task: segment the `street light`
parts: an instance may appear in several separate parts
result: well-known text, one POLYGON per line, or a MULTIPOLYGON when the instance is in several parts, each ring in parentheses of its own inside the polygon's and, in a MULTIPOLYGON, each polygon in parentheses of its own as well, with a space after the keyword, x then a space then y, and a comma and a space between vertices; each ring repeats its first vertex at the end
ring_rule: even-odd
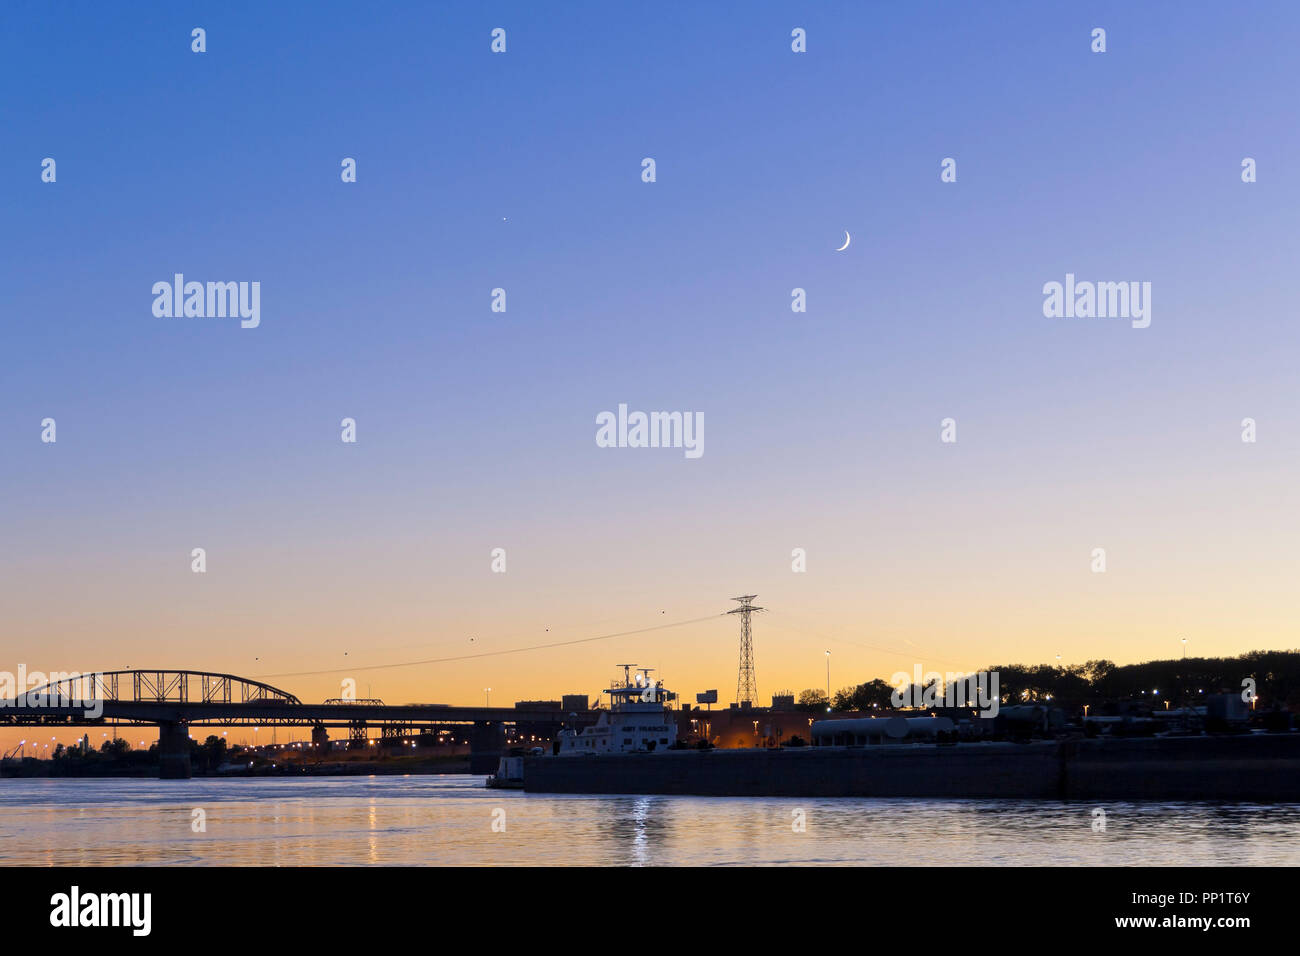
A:
POLYGON ((1181 638, 1181 642, 1183 646, 1183 656, 1184 661, 1186 658, 1186 651, 1187 639, 1185 636, 1181 638))
POLYGON ((484 688, 485 694, 485 706, 490 707, 490 693, 492 688, 488 687, 484 688))
POLYGON ((828 648, 825 652, 827 671, 827 690, 828 712, 830 708, 831 697, 830 662, 830 657, 831 653, 828 648))

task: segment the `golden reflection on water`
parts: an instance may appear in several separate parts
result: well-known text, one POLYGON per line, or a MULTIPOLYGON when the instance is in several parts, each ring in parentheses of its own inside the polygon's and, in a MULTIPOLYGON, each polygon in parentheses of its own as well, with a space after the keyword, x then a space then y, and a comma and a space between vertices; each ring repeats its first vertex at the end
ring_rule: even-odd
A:
POLYGON ((0 780, 0 864, 11 865, 573 865, 929 865, 935 864, 1166 865, 1300 865, 1300 805, 1105 803, 1106 831, 1093 830, 1092 804, 1010 801, 857 800, 538 795, 485 789, 481 776, 371 777, 367 778, 140 780, 0 780), (206 831, 195 833, 191 825, 196 807, 206 813, 206 831), (806 829, 792 825, 802 811, 806 829))

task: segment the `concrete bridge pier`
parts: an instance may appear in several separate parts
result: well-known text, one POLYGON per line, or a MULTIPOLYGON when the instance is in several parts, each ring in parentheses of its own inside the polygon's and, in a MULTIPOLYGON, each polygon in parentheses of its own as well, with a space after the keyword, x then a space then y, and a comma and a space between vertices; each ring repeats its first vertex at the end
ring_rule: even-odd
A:
POLYGON ((189 779, 192 775, 188 727, 184 723, 160 723, 159 730, 159 779, 189 779))
POLYGON ((477 721, 473 725, 470 737, 470 774, 494 774, 497 770, 499 758, 505 754, 505 741, 504 724, 493 721, 477 721))

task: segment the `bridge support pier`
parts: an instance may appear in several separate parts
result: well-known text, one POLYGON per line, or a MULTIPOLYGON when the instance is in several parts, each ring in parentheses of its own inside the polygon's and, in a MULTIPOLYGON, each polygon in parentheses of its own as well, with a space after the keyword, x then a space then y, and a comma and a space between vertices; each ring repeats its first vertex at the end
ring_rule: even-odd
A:
POLYGON ((410 731, 407 725, 398 723, 385 723, 381 727, 380 747, 386 750, 400 750, 404 742, 402 737, 410 731))
POLYGON ((190 743, 187 725, 180 723, 162 723, 159 727, 159 779, 189 779, 192 775, 190 755, 190 743))
POLYGON ((330 748, 329 737, 327 728, 320 724, 313 726, 312 735, 312 745, 314 749, 320 752, 327 752, 330 748))
POLYGON ((470 736, 470 756, 469 761, 471 774, 494 774, 497 770, 499 759, 505 752, 505 739, 504 726, 501 722, 481 721, 474 723, 470 736))

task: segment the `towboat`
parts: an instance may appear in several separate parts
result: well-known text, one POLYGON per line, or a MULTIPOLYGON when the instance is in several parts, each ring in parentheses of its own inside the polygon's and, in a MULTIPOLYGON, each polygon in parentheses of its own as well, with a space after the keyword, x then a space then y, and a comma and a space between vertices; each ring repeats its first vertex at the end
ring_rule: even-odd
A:
POLYGON ((663 752, 673 746, 677 738, 677 725, 669 705, 678 696, 649 677, 652 668, 636 668, 640 672, 633 677, 632 672, 636 665, 624 664, 624 682, 614 684, 603 693, 610 695, 610 709, 602 712, 594 725, 579 729, 565 729, 557 736, 558 756, 563 757, 625 753, 663 752))

